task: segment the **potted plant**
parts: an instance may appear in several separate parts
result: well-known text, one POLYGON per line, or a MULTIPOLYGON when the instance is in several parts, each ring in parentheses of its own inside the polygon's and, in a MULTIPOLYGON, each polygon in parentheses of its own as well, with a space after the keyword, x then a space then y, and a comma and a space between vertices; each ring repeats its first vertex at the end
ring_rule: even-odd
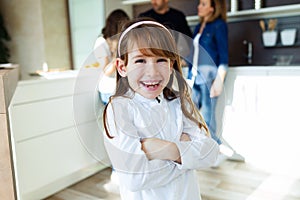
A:
POLYGON ((10 41, 10 37, 4 25, 4 21, 2 16, 0 13, 0 63, 6 63, 10 62, 8 60, 10 56, 9 51, 5 43, 5 41, 10 41))

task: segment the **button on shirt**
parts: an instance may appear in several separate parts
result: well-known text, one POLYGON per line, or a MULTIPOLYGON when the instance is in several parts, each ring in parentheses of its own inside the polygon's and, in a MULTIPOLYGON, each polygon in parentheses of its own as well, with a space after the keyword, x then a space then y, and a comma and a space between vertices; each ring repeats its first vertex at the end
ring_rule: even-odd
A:
POLYGON ((201 198, 195 169, 205 168, 211 166, 214 162, 219 151, 217 143, 212 139, 206 136, 204 130, 202 130, 193 122, 185 117, 182 112, 179 98, 170 101, 165 99, 162 94, 158 97, 160 101, 153 99, 148 99, 136 93, 127 96, 130 97, 118 97, 113 99, 112 103, 108 105, 107 112, 107 119, 109 134, 114 137, 110 140, 104 132, 104 138, 105 146, 113 167, 115 169, 120 181, 120 192, 123 200, 185 200, 189 199, 196 200, 201 198), (154 137, 173 142, 177 145, 181 158, 181 164, 172 161, 164 160, 148 160, 145 154, 141 149, 141 139, 154 137), (180 137, 183 132, 190 136, 191 141, 180 141, 180 137))

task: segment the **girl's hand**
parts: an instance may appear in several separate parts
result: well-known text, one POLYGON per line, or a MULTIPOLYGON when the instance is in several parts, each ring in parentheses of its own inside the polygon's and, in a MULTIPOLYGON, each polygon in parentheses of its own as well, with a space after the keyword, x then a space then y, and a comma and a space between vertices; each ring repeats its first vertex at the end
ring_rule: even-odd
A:
POLYGON ((179 163, 181 162, 180 155, 179 151, 175 143, 164 140, 157 138, 146 138, 141 141, 142 146, 142 150, 144 151, 146 155, 149 160, 157 159, 164 160, 171 160, 179 163))

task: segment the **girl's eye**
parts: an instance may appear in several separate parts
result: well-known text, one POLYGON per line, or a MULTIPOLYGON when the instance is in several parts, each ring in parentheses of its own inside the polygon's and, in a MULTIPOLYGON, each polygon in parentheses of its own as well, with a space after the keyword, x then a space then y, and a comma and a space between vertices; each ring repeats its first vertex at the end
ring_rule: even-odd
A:
POLYGON ((137 63, 145 63, 145 60, 143 59, 138 59, 134 62, 137 63))
POLYGON ((167 62, 169 61, 165 58, 161 58, 156 61, 158 62, 167 62))

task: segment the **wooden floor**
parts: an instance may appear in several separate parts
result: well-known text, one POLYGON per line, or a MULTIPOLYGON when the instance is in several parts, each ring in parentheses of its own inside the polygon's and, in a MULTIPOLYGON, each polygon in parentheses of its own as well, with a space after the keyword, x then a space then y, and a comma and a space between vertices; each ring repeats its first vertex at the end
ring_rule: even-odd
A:
MULTIPOLYGON (((225 161, 219 168, 215 169, 212 168, 198 171, 201 190, 202 200, 300 200, 300 179, 292 176, 294 175, 280 174, 276 174, 264 171, 255 167, 248 163, 244 163, 231 161, 225 161)), ((102 199, 111 200, 118 200, 120 199, 119 195, 112 193, 108 193, 102 186, 109 181, 111 171, 109 167, 91 177, 76 184, 46 199, 47 200, 98 200, 102 199)))

